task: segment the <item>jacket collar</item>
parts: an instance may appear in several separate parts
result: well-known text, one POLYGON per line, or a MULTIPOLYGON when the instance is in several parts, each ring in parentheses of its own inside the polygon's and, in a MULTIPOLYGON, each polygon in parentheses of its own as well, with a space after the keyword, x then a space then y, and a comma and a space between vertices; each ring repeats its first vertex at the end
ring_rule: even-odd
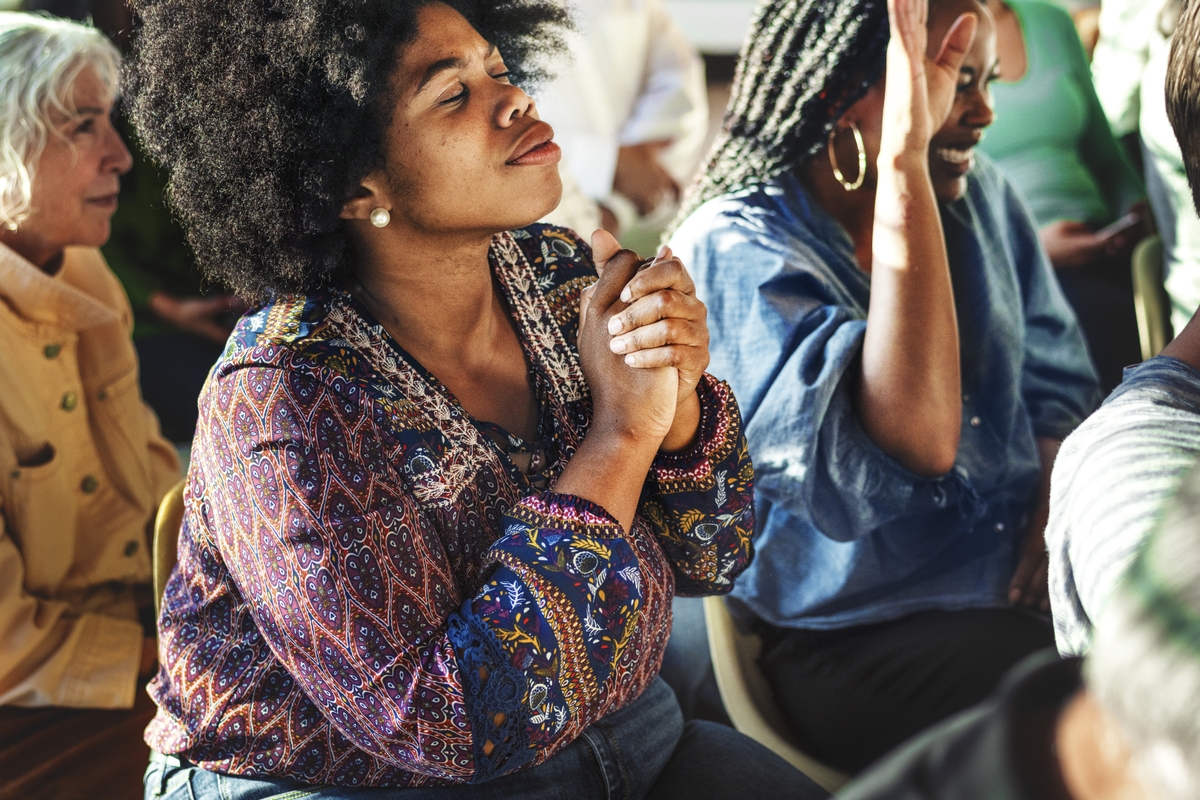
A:
POLYGON ((100 257, 93 248, 66 248, 61 269, 53 276, 48 275, 4 244, 0 244, 0 297, 20 316, 32 322, 48 324, 74 330, 81 330, 121 321, 119 314, 76 286, 76 281, 87 269, 87 260, 100 257))

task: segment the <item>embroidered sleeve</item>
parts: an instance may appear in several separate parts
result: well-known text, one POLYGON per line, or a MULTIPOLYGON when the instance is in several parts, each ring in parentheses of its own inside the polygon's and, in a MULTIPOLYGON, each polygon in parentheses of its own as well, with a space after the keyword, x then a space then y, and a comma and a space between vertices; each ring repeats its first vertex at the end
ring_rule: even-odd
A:
POLYGON ((733 588, 733 579, 748 566, 753 557, 752 535, 754 527, 753 473, 737 403, 728 385, 705 373, 697 388, 702 409, 697 441, 687 450, 674 454, 660 453, 655 461, 641 511, 651 522, 662 548, 675 570, 677 594, 686 595, 724 594, 733 588))
POLYGON ((637 558, 612 517, 601 508, 577 497, 547 493, 523 500, 505 520, 505 532, 488 554, 499 567, 482 589, 451 621, 450 635, 458 653, 474 737, 476 780, 484 780, 545 757, 571 740, 598 718, 609 694, 607 684, 614 665, 637 625, 641 603, 637 558))
MULTIPOLYGON (((205 475, 205 512, 223 558, 266 643, 316 709, 358 749, 407 771, 448 780, 480 782, 551 756, 609 708, 608 676, 637 623, 641 607, 638 560, 615 520, 602 509, 578 498, 549 494, 527 498, 510 511, 484 562, 491 577, 473 597, 456 596, 461 578, 435 526, 392 470, 395 454, 374 424, 376 414, 354 386, 331 386, 297 370, 250 368, 219 376, 214 391, 222 408, 204 423, 197 467, 205 475)), ((221 608, 210 608, 214 630, 222 625, 221 608)))

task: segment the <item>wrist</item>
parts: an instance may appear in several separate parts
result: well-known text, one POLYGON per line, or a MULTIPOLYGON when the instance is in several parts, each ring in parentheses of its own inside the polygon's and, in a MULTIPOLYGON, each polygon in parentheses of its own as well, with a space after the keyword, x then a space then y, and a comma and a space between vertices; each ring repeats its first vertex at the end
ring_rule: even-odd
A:
POLYGON ((676 453, 687 449, 693 445, 697 437, 700 425, 701 411, 698 395, 694 388, 678 403, 671 428, 663 439, 659 449, 666 453, 676 453))

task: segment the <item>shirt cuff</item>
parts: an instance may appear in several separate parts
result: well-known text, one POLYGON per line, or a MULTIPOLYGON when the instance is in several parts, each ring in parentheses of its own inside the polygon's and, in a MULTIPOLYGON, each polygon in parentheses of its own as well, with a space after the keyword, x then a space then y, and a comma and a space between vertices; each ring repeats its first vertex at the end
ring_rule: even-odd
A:
POLYGON ((681 451, 670 453, 659 452, 652 465, 651 476, 658 485, 659 492, 664 494, 684 492, 707 491, 715 486, 714 468, 727 460, 734 451, 741 437, 741 419, 736 400, 729 385, 704 372, 696 388, 700 406, 700 418, 696 440, 692 445, 681 451))

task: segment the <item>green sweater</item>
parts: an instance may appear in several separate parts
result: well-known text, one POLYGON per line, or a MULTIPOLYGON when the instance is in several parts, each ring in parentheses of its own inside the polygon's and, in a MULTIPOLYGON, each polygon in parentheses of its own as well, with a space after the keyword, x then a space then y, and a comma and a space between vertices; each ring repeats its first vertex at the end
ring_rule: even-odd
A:
POLYGON ((1005 0, 1018 16, 1025 40, 1028 66, 1024 77, 1013 83, 993 82, 992 93, 996 118, 979 148, 996 162, 1026 197, 1039 226, 1065 219, 1105 225, 1127 212, 1132 204, 1145 197, 1145 187, 1113 136, 1094 89, 1087 60, 1070 16, 1063 9, 1035 0, 1005 0))

